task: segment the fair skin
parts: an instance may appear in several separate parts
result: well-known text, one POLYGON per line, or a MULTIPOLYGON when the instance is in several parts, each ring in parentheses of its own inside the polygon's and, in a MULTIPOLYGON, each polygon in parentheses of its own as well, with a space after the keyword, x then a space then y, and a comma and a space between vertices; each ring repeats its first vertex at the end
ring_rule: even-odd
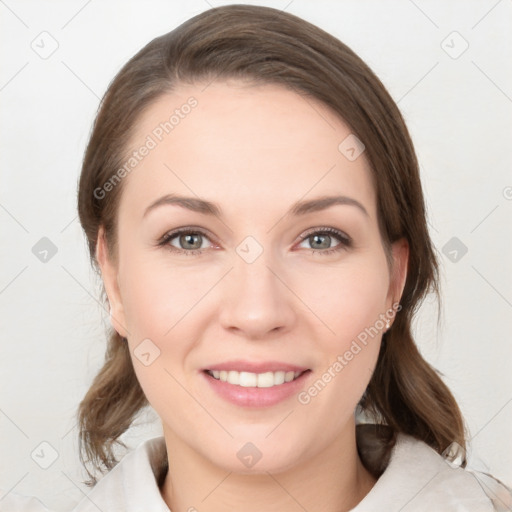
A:
POLYGON ((354 411, 370 379, 379 352, 381 334, 373 338, 306 404, 299 402, 297 393, 309 389, 335 361, 349 349, 353 340, 399 300, 406 278, 408 247, 403 240, 392 245, 394 271, 390 272, 378 228, 376 198, 365 154, 350 162, 337 148, 350 132, 349 127, 323 104, 275 85, 253 86, 231 81, 183 86, 153 102, 138 124, 132 143, 137 148, 168 115, 193 95, 199 103, 125 178, 118 214, 118 262, 113 264, 100 231, 97 255, 117 331, 128 340, 136 375, 150 403, 161 418, 169 460, 169 471, 160 493, 172 512, 192 510, 211 512, 230 510, 337 512, 350 510, 369 492, 376 481, 362 464, 356 450, 354 411), (213 390, 204 371, 207 367, 233 359, 255 362, 279 361, 307 368, 295 393, 274 404, 262 406, 233 404, 213 390), (150 204, 168 193, 214 201, 222 211, 222 219, 166 203, 143 214, 150 204), (364 209, 353 204, 339 204, 300 215, 284 214, 297 202, 335 194, 357 200, 364 209), (133 353, 145 338, 160 350, 160 355, 146 367, 133 353), (250 235, 264 251, 250 264, 236 248, 250 235), (243 464, 237 454, 250 441, 262 456, 251 468, 243 464), (157 242, 173 229, 193 226, 196 240, 177 235, 160 247, 157 242), (322 233, 322 228, 332 228, 353 240, 349 247, 333 234, 322 233), (200 246, 201 254, 183 254, 200 246))

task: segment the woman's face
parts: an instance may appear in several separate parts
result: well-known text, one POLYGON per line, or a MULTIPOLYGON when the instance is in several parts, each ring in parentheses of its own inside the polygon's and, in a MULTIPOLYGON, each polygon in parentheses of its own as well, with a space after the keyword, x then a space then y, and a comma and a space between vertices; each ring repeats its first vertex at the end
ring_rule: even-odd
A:
POLYGON ((98 255, 117 330, 128 339, 136 374, 148 399, 162 420, 167 441, 181 443, 215 464, 232 471, 280 471, 310 459, 346 436, 353 436, 354 410, 368 383, 376 363, 386 318, 392 321, 394 301, 401 297, 407 257, 407 246, 398 242, 392 247, 398 270, 392 281, 378 229, 375 193, 368 166, 348 127, 324 105, 277 86, 250 87, 237 81, 209 85, 183 86, 152 104, 139 123, 131 144, 137 163, 126 173, 118 215, 119 262, 115 268, 105 257, 103 242, 99 244, 98 255))

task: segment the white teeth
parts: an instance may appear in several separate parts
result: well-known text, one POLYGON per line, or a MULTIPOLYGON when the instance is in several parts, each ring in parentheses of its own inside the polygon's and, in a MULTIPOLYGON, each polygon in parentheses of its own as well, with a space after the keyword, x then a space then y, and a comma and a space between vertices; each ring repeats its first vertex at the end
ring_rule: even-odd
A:
POLYGON ((289 382, 294 379, 295 376, 293 371, 290 371, 285 373, 285 382, 289 382))
MULTIPOLYGON (((239 376, 239 380, 238 384, 243 387, 256 387, 257 385, 258 378, 257 374, 253 373, 245 372, 241 372, 239 373, 235 371, 233 371, 229 373, 238 374, 239 376)), ((234 384, 232 383, 237 384, 237 382, 230 381, 228 380, 229 383, 234 384)))
POLYGON ((227 377, 227 381, 233 384, 238 384, 243 385, 241 384, 240 383, 240 375, 238 372, 234 371, 229 371, 227 377))
POLYGON ((250 372, 240 372, 232 370, 228 371, 222 370, 212 370, 207 372, 213 377, 218 380, 243 387, 253 387, 266 388, 280 385, 286 382, 290 382, 303 373, 301 372, 286 371, 267 372, 258 374, 250 372))
POLYGON ((274 384, 274 373, 272 372, 265 372, 267 373, 262 373, 257 375, 257 386, 261 388, 264 387, 272 387, 274 384))
POLYGON ((284 383, 285 381, 285 372, 283 371, 278 371, 274 373, 274 385, 279 385, 284 383))

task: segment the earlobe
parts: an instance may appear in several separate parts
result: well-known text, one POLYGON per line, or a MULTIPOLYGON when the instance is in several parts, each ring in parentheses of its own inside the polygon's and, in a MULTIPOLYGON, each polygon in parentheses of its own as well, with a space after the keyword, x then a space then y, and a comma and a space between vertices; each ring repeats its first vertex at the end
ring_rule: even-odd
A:
POLYGON ((104 227, 100 226, 98 233, 96 248, 96 257, 101 273, 103 282, 110 306, 110 320, 114 329, 123 337, 127 337, 127 330, 125 326, 125 318, 123 306, 117 278, 117 268, 112 262, 108 253, 108 249, 105 234, 104 227))

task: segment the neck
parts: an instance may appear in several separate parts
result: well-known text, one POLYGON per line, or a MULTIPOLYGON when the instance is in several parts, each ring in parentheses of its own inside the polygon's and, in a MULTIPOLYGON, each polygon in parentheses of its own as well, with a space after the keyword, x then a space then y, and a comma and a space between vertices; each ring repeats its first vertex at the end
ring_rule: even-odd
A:
POLYGON ((172 512, 190 511, 215 512, 238 509, 248 512, 275 511, 284 512, 302 509, 311 512, 341 512, 348 511, 355 507, 372 488, 376 480, 364 467, 358 455, 355 434, 355 425, 351 424, 335 442, 310 458, 299 462, 291 468, 279 473, 262 472, 258 474, 239 474, 217 466, 169 432, 165 433, 167 454, 173 454, 169 458, 169 469, 161 490, 163 498, 172 512))

